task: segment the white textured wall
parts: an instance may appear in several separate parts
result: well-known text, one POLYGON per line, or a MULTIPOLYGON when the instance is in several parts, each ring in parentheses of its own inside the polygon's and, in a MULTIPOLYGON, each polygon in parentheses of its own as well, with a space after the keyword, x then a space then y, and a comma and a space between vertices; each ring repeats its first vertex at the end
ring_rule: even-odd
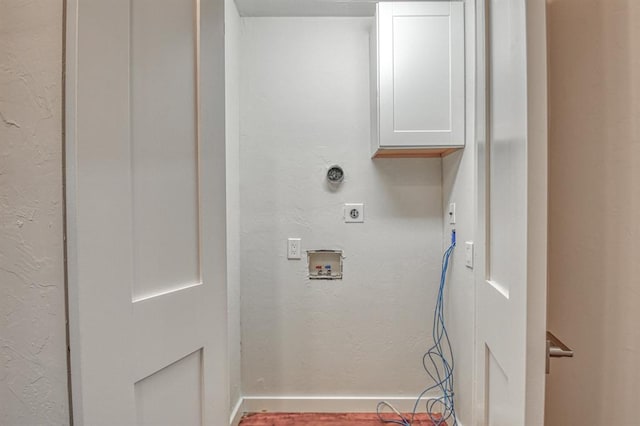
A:
POLYGON ((468 139, 466 149, 449 155, 443 159, 443 181, 444 231, 447 236, 443 244, 448 247, 450 243, 449 236, 452 228, 455 227, 457 236, 457 244, 450 262, 446 287, 446 324, 452 347, 455 363, 454 377, 456 412, 458 420, 464 425, 471 424, 472 406, 475 323, 475 283, 473 270, 465 266, 465 241, 474 241, 476 224, 475 185, 475 142, 468 139), (450 225, 448 218, 448 206, 450 202, 456 202, 456 225, 450 225))
POLYGON ((442 249, 441 159, 389 159, 372 161, 369 157, 369 31, 372 18, 243 18, 241 50, 241 124, 240 177, 243 389, 246 396, 414 396, 428 383, 421 364, 422 354, 429 343, 442 249), (302 249, 336 248, 345 250, 344 279, 340 281, 308 281, 306 260, 286 260, 286 237, 302 237, 302 249), (365 224, 344 224, 341 214, 344 202, 365 202, 365 224), (325 184, 326 167, 336 162, 344 167, 347 178, 338 191, 332 192, 325 184))
POLYGON ((550 426, 597 425, 637 426, 640 397, 640 248, 640 87, 640 3, 636 0, 548 0, 550 145, 549 149, 550 171, 548 328, 575 350, 575 358, 568 360, 553 360, 547 382, 546 424, 550 426))
POLYGON ((67 389, 63 242, 62 135, 62 73, 63 2, 52 0, 25 1, 17 0, 0 0, 0 425, 60 425, 69 423, 67 389))
POLYGON ((465 0, 466 90, 467 99, 465 128, 466 144, 465 149, 446 156, 443 160, 443 218, 445 238, 444 243, 448 247, 450 230, 455 227, 457 234, 457 246, 452 257, 448 275, 446 299, 446 311, 447 329, 452 342, 455 362, 454 374, 456 411, 459 423, 466 425, 472 424, 474 371, 475 305, 475 275, 473 270, 465 266, 464 242, 475 240, 477 216, 476 195, 476 179, 475 102, 475 0, 465 0), (448 218, 448 207, 451 202, 456 202, 456 225, 450 225, 448 218))
POLYGON ((240 220, 239 211, 240 207, 239 190, 239 84, 239 32, 240 20, 234 0, 225 0, 225 74, 226 82, 225 86, 226 112, 226 142, 227 226, 227 271, 228 321, 230 392, 230 411, 232 413, 241 396, 241 376, 240 283, 240 220))

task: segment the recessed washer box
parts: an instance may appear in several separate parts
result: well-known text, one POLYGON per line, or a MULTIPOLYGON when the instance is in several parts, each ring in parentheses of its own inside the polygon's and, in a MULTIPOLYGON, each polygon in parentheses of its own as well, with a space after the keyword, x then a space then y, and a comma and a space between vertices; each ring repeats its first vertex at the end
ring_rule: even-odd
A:
POLYGON ((343 273, 343 254, 342 250, 307 250, 308 268, 308 277, 311 279, 320 279, 329 280, 342 279, 343 273))

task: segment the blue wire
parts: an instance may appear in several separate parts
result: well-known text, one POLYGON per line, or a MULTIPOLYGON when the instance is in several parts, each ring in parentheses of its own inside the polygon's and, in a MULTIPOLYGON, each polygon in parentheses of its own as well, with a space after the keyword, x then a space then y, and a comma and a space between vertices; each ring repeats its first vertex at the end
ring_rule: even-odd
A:
POLYGON ((424 399, 427 414, 435 426, 444 425, 449 418, 453 420, 453 426, 457 426, 454 399, 454 359, 451 344, 446 327, 444 313, 444 293, 447 273, 450 257, 456 245, 456 233, 453 229, 450 246, 443 255, 440 282, 434 314, 432 334, 434 345, 425 352, 422 359, 423 368, 434 383, 423 390, 416 399, 410 418, 404 416, 390 404, 384 401, 379 402, 376 409, 379 419, 384 423, 405 426, 412 426, 421 401, 424 399), (393 410, 400 419, 384 419, 380 411, 385 406, 393 410), (425 394, 437 388, 442 396, 425 398, 425 394), (434 416, 439 407, 440 411, 439 418, 434 416))

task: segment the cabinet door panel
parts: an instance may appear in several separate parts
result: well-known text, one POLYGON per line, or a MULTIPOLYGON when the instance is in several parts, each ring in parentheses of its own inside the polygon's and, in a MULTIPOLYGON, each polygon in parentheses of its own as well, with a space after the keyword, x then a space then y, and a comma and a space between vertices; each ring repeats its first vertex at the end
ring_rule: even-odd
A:
POLYGON ((463 3, 438 2, 379 3, 378 15, 380 142, 380 146, 401 147, 431 147, 462 146, 464 142, 464 50, 463 3))

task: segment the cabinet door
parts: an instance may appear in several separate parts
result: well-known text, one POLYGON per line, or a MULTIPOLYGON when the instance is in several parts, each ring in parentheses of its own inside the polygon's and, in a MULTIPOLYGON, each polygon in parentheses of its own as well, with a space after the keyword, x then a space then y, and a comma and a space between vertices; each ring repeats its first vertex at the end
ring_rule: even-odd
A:
POLYGON ((444 147, 464 145, 464 14, 462 2, 391 2, 378 4, 378 13, 380 146, 401 147, 444 147))

